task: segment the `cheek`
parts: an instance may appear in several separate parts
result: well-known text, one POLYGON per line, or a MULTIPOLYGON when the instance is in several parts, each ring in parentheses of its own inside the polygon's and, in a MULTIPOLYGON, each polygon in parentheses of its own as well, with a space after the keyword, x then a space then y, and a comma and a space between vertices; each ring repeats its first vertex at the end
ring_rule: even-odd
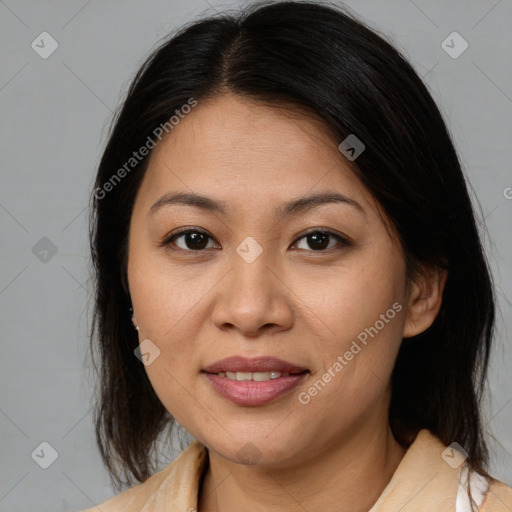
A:
POLYGON ((305 303, 304 314, 311 318, 309 329, 318 334, 322 347, 317 348, 329 351, 344 352, 352 340, 362 333, 363 339, 365 330, 371 328, 378 322, 377 329, 391 335, 390 340, 400 337, 401 317, 395 309, 403 309, 403 293, 404 285, 403 272, 399 261, 391 259, 383 262, 381 253, 378 258, 368 257, 354 258, 354 262, 335 269, 328 276, 324 270, 316 274, 310 272, 307 278, 302 277, 295 280, 294 293, 305 303), (398 303, 401 307, 393 309, 393 303, 398 303), (384 315, 385 330, 382 323, 381 315, 384 315))
POLYGON ((374 320, 368 326, 352 330, 353 336, 343 334, 321 347, 314 348, 318 354, 322 354, 322 367, 313 374, 308 387, 303 390, 297 398, 303 414, 311 418, 325 418, 321 423, 321 433, 316 431, 318 425, 311 423, 305 427, 311 436, 335 436, 337 431, 343 426, 356 429, 368 421, 377 421, 382 415, 386 415, 390 390, 389 383, 400 342, 400 326, 403 321, 400 313, 395 315, 395 309, 389 308, 388 322, 382 326, 374 320))
POLYGON ((362 258, 332 275, 328 285, 320 288, 312 286, 313 280, 302 280, 302 293, 309 298, 308 305, 311 310, 317 312, 325 334, 317 337, 318 329, 313 329, 314 351, 319 359, 319 368, 314 377, 313 388, 306 389, 308 396, 304 397, 320 415, 323 408, 328 408, 333 416, 340 418, 362 411, 372 403, 380 400, 387 387, 402 338, 404 322, 404 271, 399 260, 390 252, 390 258, 383 262, 382 253, 375 257, 362 258), (332 410, 332 403, 340 405, 341 409, 332 410))
POLYGON ((151 364, 145 366, 145 370, 155 392, 164 406, 180 424, 187 425, 191 414, 199 414, 200 412, 193 413, 195 406, 195 378, 194 357, 198 350, 196 340, 200 339, 196 329, 197 319, 194 319, 194 306, 199 300, 200 289, 193 286, 178 273, 172 275, 155 262, 149 262, 134 256, 130 284, 133 305, 139 327, 139 342, 148 339, 158 347, 159 354, 151 364))
POLYGON ((184 272, 176 270, 166 262, 162 255, 140 250, 135 250, 130 254, 129 267, 129 279, 133 305, 139 324, 144 330, 145 335, 158 343, 168 343, 174 339, 174 335, 181 330, 193 328, 194 307, 198 304, 205 295, 210 287, 208 278, 201 272, 201 279, 190 280, 184 272))

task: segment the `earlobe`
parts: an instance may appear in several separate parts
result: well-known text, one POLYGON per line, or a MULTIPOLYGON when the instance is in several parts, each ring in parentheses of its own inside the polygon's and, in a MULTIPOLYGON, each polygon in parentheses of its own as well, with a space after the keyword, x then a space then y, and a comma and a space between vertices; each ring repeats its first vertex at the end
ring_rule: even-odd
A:
POLYGON ((133 308, 131 306, 129 309, 131 313, 132 318, 132 322, 134 326, 137 331, 139 330, 139 326, 137 325, 137 321, 133 312, 133 308))
POLYGON ((415 336, 427 330, 433 323, 440 310, 442 303, 444 289, 448 275, 447 271, 436 267, 425 271, 416 281, 412 283, 410 295, 408 301, 403 337, 407 338, 415 336))

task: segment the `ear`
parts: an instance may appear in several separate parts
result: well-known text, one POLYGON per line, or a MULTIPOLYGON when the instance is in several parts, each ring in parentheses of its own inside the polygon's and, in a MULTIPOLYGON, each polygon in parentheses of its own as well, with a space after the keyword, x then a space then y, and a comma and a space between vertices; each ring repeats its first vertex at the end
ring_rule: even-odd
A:
POLYGON ((405 338, 412 337, 423 332, 432 325, 441 307, 444 289, 448 273, 447 271, 436 267, 424 268, 420 276, 415 279, 411 285, 411 290, 409 295, 406 318, 403 336, 405 338))

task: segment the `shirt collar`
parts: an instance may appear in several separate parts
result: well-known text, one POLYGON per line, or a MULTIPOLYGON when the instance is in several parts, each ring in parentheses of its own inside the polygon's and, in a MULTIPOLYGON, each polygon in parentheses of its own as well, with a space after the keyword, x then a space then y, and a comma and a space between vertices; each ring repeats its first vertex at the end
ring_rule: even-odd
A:
POLYGON ((438 512, 452 512, 455 506, 460 475, 462 461, 454 449, 447 447, 427 429, 419 430, 415 439, 402 459, 389 482, 374 505, 369 512, 430 512, 434 510, 438 512))
MULTIPOLYGON (((419 432, 395 471, 391 479, 369 512, 432 512, 450 512, 454 510, 459 482, 461 467, 452 463, 453 455, 445 445, 426 428, 419 432)), ((173 509, 182 511, 197 510, 199 487, 208 457, 207 448, 196 439, 164 471, 166 473, 158 488, 152 493, 141 512, 155 512, 167 509, 172 502, 173 509)))

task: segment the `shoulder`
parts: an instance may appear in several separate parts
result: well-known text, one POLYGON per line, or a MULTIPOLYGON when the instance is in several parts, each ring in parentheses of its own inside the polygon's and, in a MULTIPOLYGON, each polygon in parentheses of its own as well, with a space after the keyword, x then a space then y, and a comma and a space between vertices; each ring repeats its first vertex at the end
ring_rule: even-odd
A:
POLYGON ((161 471, 153 475, 144 482, 136 485, 125 491, 115 496, 100 504, 80 512, 98 512, 99 509, 103 512, 113 512, 142 510, 149 498, 161 485, 171 471, 172 463, 161 471))
POLYGON ((427 429, 422 429, 417 434, 383 493, 370 512, 395 512, 399 510, 413 510, 409 505, 412 499, 415 512, 473 512, 477 510, 481 512, 512 512, 512 488, 497 479, 470 470, 463 454, 457 455, 458 448, 452 444, 447 446, 433 433, 427 429))
POLYGON ((124 512, 136 512, 158 510, 158 503, 172 503, 178 505, 185 504, 197 499, 199 480, 207 455, 206 449, 197 439, 189 446, 172 462, 168 466, 152 476, 142 483, 138 484, 100 504, 81 512, 124 512))
POLYGON ((504 483, 494 478, 481 475, 475 472, 469 472, 467 468, 463 467, 461 471, 456 503, 456 512, 472 512, 469 496, 470 493, 472 501, 479 511, 484 512, 510 512, 512 509, 512 488, 504 483))
POLYGON ((483 512, 510 512, 512 509, 512 488, 503 482, 500 481, 493 478, 488 478, 489 482, 489 489, 480 509, 483 512))

